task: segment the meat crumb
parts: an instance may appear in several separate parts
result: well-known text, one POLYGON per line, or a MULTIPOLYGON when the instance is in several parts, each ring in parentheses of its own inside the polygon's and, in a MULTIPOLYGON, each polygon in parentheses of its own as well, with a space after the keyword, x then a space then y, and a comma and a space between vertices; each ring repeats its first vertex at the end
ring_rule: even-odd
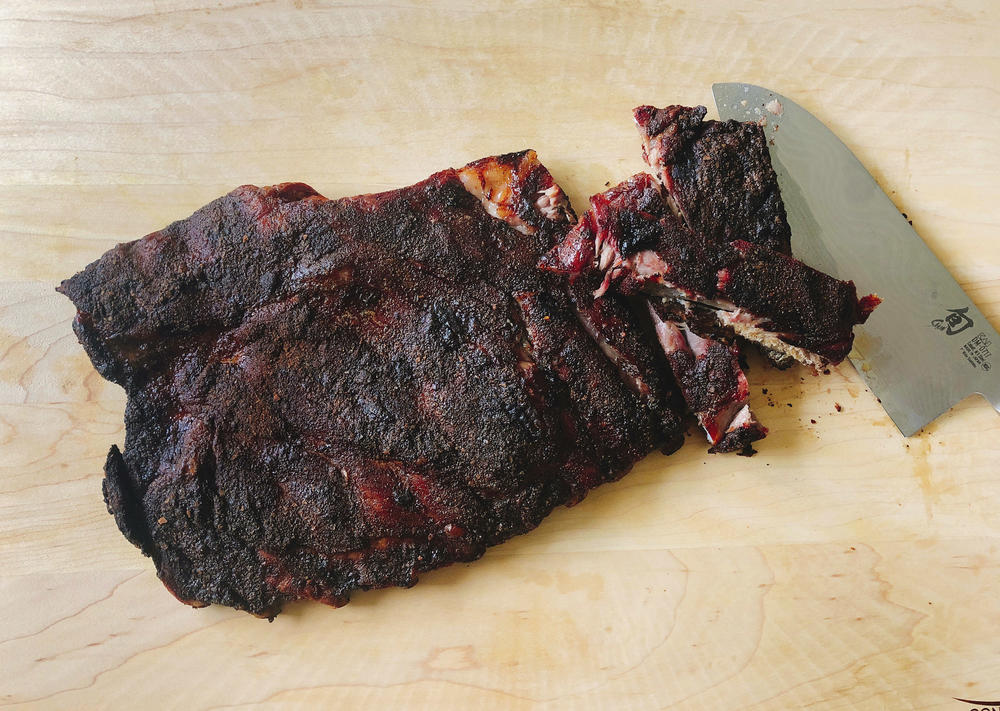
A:
POLYGON ((157 521, 158 524, 162 525, 167 523, 167 519, 165 517, 161 516, 157 521))

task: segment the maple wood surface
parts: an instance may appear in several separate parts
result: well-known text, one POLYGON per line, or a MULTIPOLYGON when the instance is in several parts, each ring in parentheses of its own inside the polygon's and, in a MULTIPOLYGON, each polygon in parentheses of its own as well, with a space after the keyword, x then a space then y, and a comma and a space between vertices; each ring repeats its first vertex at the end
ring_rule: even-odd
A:
POLYGON ((222 607, 194 610, 176 602, 157 580, 152 564, 120 535, 100 496, 101 469, 109 445, 122 442, 123 392, 96 375, 70 329, 74 308, 52 288, 114 245, 160 228, 238 185, 303 180, 330 197, 399 187, 484 155, 533 147, 582 212, 588 195, 643 168, 630 110, 635 104, 712 103, 712 81, 748 81, 777 89, 820 116, 852 148, 992 322, 1000 325, 1000 5, 993 2, 631 2, 503 3, 4 0, 0 13, 0 706, 42 708, 206 708, 968 709, 954 698, 1000 700, 1000 574, 1000 418, 981 398, 968 398, 917 436, 904 440, 848 363, 824 378, 751 363, 752 403, 771 433, 753 458, 708 455, 699 435, 672 457, 650 456, 621 482, 600 488, 575 508, 557 510, 534 532, 491 550, 481 561, 426 574, 414 589, 362 593, 340 611, 312 603, 294 603, 271 624, 222 607))

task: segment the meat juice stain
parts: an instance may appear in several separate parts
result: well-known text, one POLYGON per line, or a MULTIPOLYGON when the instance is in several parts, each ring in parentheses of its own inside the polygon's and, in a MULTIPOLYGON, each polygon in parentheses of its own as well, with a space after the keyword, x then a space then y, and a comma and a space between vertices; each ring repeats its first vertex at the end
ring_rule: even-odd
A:
POLYGON ((424 663, 429 669, 441 671, 459 671, 478 667, 479 663, 476 658, 475 651, 472 645, 466 645, 452 647, 436 648, 430 653, 424 663))

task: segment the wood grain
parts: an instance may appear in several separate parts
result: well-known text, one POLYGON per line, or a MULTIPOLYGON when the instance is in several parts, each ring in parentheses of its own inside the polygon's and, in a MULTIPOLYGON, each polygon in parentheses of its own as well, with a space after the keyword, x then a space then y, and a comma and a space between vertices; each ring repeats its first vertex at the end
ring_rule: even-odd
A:
POLYGON ((963 709, 952 697, 1000 699, 1000 574, 997 563, 1000 538, 1000 420, 981 399, 969 398, 916 437, 904 441, 849 365, 824 378, 751 364, 754 405, 772 432, 753 459, 708 455, 698 436, 674 457, 650 456, 620 483, 595 491, 580 506, 555 512, 537 531, 494 549, 482 561, 428 574, 415 589, 361 593, 343 610, 295 603, 271 625, 223 608, 194 611, 172 600, 145 559, 120 536, 100 497, 101 466, 109 444, 122 441, 123 394, 95 374, 69 328, 74 309, 52 287, 114 244, 158 229, 239 184, 304 180, 331 197, 400 186, 486 154, 534 147, 580 208, 589 194, 642 168, 629 111, 637 103, 707 103, 713 80, 751 81, 781 90, 827 121, 859 156, 993 323, 1000 324, 1000 142, 1000 8, 993 2, 699 2, 510 2, 481 9, 469 3, 360 3, 169 0, 9 0, 0 5, 0 554, 0 706, 42 708, 300 708, 963 709))

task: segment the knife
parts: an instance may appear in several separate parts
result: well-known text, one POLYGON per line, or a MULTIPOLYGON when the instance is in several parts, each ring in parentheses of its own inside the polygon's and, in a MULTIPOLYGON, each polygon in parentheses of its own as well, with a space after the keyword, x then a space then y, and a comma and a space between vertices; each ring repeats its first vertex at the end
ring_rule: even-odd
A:
POLYGON ((762 87, 739 83, 716 83, 712 88, 720 118, 762 122, 791 228, 795 257, 840 279, 853 279, 860 293, 875 292, 884 300, 863 326, 858 326, 850 359, 903 435, 909 437, 971 393, 982 394, 1000 413, 1000 336, 846 145, 817 118, 786 97, 762 87))

